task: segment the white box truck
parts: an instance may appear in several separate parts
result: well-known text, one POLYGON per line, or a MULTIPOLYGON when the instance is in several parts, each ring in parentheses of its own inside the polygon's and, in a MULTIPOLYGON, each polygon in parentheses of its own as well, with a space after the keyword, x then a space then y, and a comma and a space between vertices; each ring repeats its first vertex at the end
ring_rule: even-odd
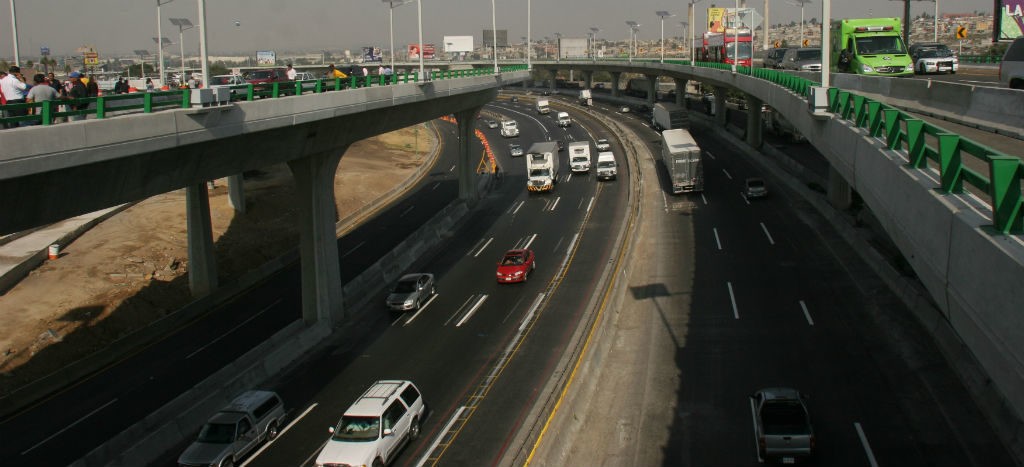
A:
POLYGON ((552 141, 534 143, 528 150, 525 158, 528 177, 527 184, 528 191, 532 192, 553 191, 555 185, 559 174, 559 167, 558 148, 556 143, 552 141))
POLYGON ((567 112, 558 112, 556 116, 557 123, 559 127, 565 128, 571 126, 571 118, 567 112))
POLYGON ((536 109, 539 114, 548 114, 550 111, 549 103, 548 99, 538 99, 536 102, 536 109))
POLYGON ((592 95, 592 91, 589 89, 584 89, 580 91, 579 98, 579 105, 592 106, 593 104, 592 95))
POLYGON ((677 129, 689 127, 689 120, 686 108, 670 103, 656 103, 653 109, 652 116, 652 127, 658 131, 677 129))
POLYGON ((690 133, 684 129, 675 129, 662 132, 662 160, 666 167, 672 183, 672 190, 674 194, 689 192, 698 192, 703 191, 703 180, 702 151, 690 133))
POLYGON ((519 131, 517 123, 515 120, 503 120, 501 123, 501 128, 500 132, 502 137, 516 137, 519 135, 519 131))
POLYGON ((578 141, 569 143, 568 149, 570 161, 570 168, 573 173, 585 173, 589 172, 591 165, 590 145, 589 141, 578 141))
POLYGON ((617 177, 617 163, 613 153, 609 151, 604 152, 599 152, 597 160, 597 178, 601 180, 615 180, 617 177))

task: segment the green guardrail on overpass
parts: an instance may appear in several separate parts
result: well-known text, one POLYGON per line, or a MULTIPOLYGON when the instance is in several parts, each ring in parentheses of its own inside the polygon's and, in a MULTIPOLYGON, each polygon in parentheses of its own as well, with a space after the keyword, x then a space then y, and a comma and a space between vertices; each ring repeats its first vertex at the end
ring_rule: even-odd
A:
MULTIPOLYGON (((78 99, 63 99, 33 103, 8 104, 0 107, 3 112, 0 122, 5 126, 22 124, 47 126, 56 123, 58 118, 74 119, 89 116, 98 119, 102 119, 115 112, 141 111, 147 113, 168 109, 192 108, 190 88, 165 91, 143 92, 109 95, 78 99), (29 114, 21 116, 8 116, 11 111, 23 111, 29 114)), ((251 101, 261 98, 276 98, 301 94, 400 84, 418 81, 418 72, 390 75, 351 76, 347 78, 321 79, 289 82, 278 82, 262 84, 249 84, 230 86, 230 101, 251 101)), ((471 69, 430 72, 430 80, 454 79, 495 74, 492 67, 471 69)), ((527 70, 526 64, 516 65, 506 65, 499 68, 501 73, 527 70)))

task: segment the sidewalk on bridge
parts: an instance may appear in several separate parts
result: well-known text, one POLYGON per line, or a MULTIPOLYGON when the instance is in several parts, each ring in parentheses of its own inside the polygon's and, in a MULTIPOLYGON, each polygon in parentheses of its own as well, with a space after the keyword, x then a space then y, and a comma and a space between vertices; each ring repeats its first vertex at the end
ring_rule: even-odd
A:
POLYGON ((118 206, 93 212, 68 219, 42 228, 36 229, 24 235, 13 234, 0 241, 0 295, 4 294, 41 264, 48 259, 50 245, 57 245, 60 249, 69 244, 97 224, 119 213, 132 204, 128 203, 118 206))

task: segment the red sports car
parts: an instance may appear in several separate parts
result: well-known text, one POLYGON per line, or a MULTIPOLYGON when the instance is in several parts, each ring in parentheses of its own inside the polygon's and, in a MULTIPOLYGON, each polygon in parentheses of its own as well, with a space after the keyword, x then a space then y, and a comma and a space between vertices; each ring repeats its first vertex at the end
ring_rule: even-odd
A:
POLYGON ((516 249, 507 251, 501 261, 498 262, 496 275, 498 283, 524 282, 535 268, 535 256, 533 251, 528 249, 516 249))

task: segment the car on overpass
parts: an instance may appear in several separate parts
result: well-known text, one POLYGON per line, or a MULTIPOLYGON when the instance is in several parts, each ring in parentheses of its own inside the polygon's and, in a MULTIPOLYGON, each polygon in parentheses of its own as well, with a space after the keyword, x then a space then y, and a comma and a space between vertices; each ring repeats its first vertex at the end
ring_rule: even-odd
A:
POLYGON ((762 60, 762 67, 767 68, 780 68, 782 59, 788 48, 774 48, 768 50, 762 60))
POLYGON ((413 273, 402 276, 398 281, 386 299, 386 304, 391 310, 398 311, 419 310, 430 298, 436 294, 436 287, 433 274, 427 273, 413 273))
POLYGON ((780 64, 780 68, 787 70, 814 72, 820 72, 822 64, 822 53, 820 48, 791 48, 786 51, 780 64))
POLYGON ((909 50, 914 64, 914 70, 916 74, 939 73, 943 73, 948 72, 954 75, 959 69, 958 59, 951 49, 943 44, 937 43, 919 43, 911 46, 909 50))
POLYGON ((526 249, 514 249, 506 252, 500 262, 498 262, 496 274, 497 282, 502 283, 510 283, 523 282, 527 281, 529 275, 534 271, 536 266, 534 250, 526 249))

